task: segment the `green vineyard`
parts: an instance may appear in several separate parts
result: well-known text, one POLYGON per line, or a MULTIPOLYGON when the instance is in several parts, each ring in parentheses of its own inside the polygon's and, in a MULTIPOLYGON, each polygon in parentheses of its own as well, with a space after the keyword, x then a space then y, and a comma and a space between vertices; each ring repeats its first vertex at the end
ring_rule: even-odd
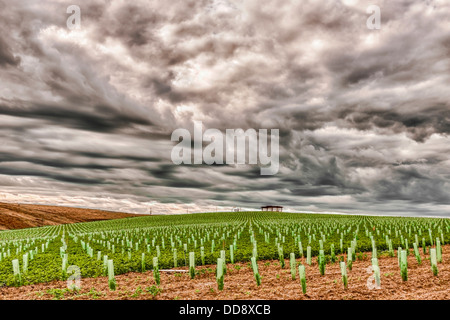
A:
POLYGON ((109 276, 110 288, 114 288, 114 275, 130 272, 154 271, 155 279, 159 279, 160 270, 187 266, 191 278, 195 277, 196 266, 218 264, 218 284, 223 287, 223 277, 226 273, 226 263, 249 262, 253 267, 256 282, 261 283, 256 262, 263 260, 280 260, 280 265, 291 270, 293 280, 296 276, 296 270, 300 270, 300 281, 304 280, 304 268, 296 263, 296 258, 303 257, 309 265, 313 259, 318 262, 320 273, 326 273, 326 263, 340 263, 344 280, 356 256, 364 252, 372 252, 374 271, 377 264, 376 257, 382 254, 398 256, 402 274, 407 279, 407 267, 404 262, 404 255, 415 255, 421 264, 419 250, 431 255, 430 275, 439 273, 437 264, 442 260, 442 245, 450 242, 450 220, 442 218, 418 218, 330 215, 263 212, 227 212, 164 216, 146 216, 116 220, 71 224, 0 232, 0 286, 17 286, 68 279, 72 273, 71 266, 75 266, 81 273, 81 278, 109 276), (289 264, 284 266, 285 258, 289 264))

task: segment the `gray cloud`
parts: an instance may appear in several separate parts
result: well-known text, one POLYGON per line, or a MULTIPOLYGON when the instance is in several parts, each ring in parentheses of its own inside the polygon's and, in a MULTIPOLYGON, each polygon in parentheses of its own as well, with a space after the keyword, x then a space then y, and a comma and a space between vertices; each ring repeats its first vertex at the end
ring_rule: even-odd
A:
POLYGON ((441 0, 419 1, 378 1, 382 16, 381 30, 368 30, 366 25, 368 1, 288 1, 218 0, 156 2, 140 1, 126 2, 97 0, 79 3, 82 14, 80 31, 66 28, 67 8, 72 1, 44 1, 37 3, 25 0, 8 3, 0 1, 0 138, 0 184, 4 200, 77 205, 137 212, 182 212, 239 206, 253 209, 267 203, 282 204, 293 210, 338 212, 426 215, 448 215, 450 207, 449 119, 450 41, 448 26, 450 5, 441 0), (280 172, 274 176, 261 176, 258 166, 205 165, 177 166, 170 161, 171 133, 176 128, 192 129, 194 120, 202 121, 205 128, 280 128, 280 172))

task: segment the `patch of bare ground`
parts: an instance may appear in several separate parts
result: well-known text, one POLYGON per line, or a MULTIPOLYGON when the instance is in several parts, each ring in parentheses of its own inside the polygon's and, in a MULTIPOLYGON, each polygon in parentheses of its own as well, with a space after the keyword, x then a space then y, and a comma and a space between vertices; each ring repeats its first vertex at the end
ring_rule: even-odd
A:
MULTIPOLYGON (((0 300, 26 300, 71 299, 77 300, 90 299, 122 300, 126 299, 191 300, 325 300, 444 300, 450 299, 450 245, 443 246, 443 262, 438 264, 439 272, 438 276, 433 276, 430 265, 429 256, 421 252, 422 264, 419 266, 413 254, 408 257, 408 281, 402 281, 397 257, 379 256, 379 265, 381 273, 381 289, 374 288, 374 279, 370 270, 371 262, 371 253, 366 253, 364 259, 354 261, 352 270, 348 272, 348 288, 344 289, 338 263, 326 265, 326 274, 321 277, 315 258, 311 266, 306 265, 307 293, 303 295, 297 271, 296 279, 292 281, 288 259, 283 270, 278 261, 259 261, 258 265, 262 280, 261 286, 257 286, 249 263, 228 264, 224 282, 224 291, 218 291, 215 276, 215 266, 202 266, 197 268, 199 274, 192 280, 187 272, 161 272, 161 284, 157 288, 151 271, 143 273, 130 273, 116 276, 117 291, 109 291, 107 277, 82 279, 82 286, 78 293, 66 290, 67 282, 57 281, 51 283, 25 286, 17 288, 0 288, 0 300)), ((305 259, 298 259, 297 262, 305 263, 305 259)), ((188 270, 184 267, 179 269, 188 270)))
POLYGON ((57 206, 36 205, 26 204, 0 203, 0 230, 19 229, 35 227, 73 223, 126 218, 131 217, 136 217, 137 215, 133 214, 98 210, 57 206))

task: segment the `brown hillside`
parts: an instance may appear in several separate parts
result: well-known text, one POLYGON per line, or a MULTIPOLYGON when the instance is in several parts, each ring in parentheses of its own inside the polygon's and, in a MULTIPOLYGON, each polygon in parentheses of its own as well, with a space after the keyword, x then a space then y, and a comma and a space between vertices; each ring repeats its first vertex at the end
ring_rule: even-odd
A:
POLYGON ((20 229, 34 227, 72 223, 125 218, 137 216, 133 214, 104 211, 100 210, 67 207, 23 204, 0 203, 0 230, 15 229, 20 229))

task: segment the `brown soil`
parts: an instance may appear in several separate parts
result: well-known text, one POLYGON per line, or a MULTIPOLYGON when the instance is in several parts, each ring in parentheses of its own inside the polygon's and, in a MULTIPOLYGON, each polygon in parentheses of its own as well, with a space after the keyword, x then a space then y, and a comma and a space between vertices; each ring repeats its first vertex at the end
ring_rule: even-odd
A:
MULTIPOLYGON (((402 281, 397 257, 379 257, 379 263, 381 274, 381 289, 369 289, 368 282, 374 284, 374 280, 370 281, 371 274, 367 270, 371 265, 371 253, 366 253, 365 259, 354 261, 352 271, 348 271, 348 289, 344 289, 338 263, 326 265, 326 274, 321 277, 316 260, 311 266, 306 265, 307 294, 303 295, 298 275, 294 281, 291 277, 287 259, 285 269, 281 268, 278 261, 258 261, 259 270, 262 277, 262 284, 258 287, 255 282, 252 270, 248 263, 229 264, 223 291, 218 291, 215 276, 215 266, 198 267, 197 270, 203 270, 195 279, 191 280, 188 273, 161 272, 161 292, 154 296, 145 289, 155 285, 152 272, 140 273, 132 273, 116 276, 117 291, 109 291, 107 278, 82 279, 81 289, 78 293, 66 292, 63 299, 103 299, 112 300, 116 299, 201 300, 235 300, 239 299, 288 300, 344 300, 348 299, 359 300, 405 300, 409 299, 432 300, 450 300, 450 244, 443 248, 443 262, 438 264, 439 276, 433 276, 428 258, 421 252, 423 264, 419 265, 412 253, 408 258, 408 281, 402 281), (138 288, 143 289, 140 294, 138 288)), ((42 300, 53 299, 57 296, 50 290, 67 288, 66 282, 58 281, 52 283, 26 286, 18 288, 0 288, 0 299, 27 300, 42 300)))
POLYGON ((81 222, 87 222, 101 220, 119 219, 122 218, 134 217, 137 216, 133 214, 112 212, 99 210, 75 208, 69 207, 51 206, 23 204, 0 203, 0 230, 17 229, 63 224, 81 222))

